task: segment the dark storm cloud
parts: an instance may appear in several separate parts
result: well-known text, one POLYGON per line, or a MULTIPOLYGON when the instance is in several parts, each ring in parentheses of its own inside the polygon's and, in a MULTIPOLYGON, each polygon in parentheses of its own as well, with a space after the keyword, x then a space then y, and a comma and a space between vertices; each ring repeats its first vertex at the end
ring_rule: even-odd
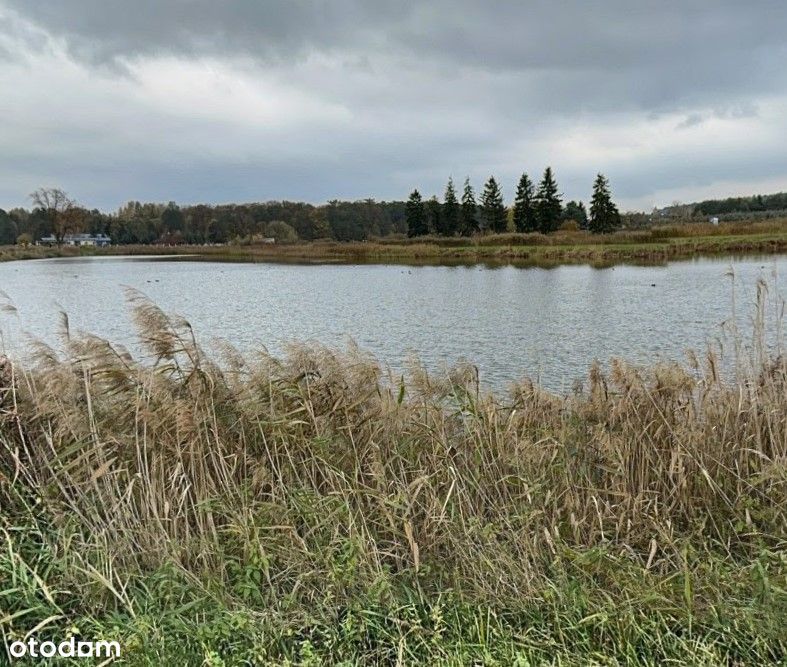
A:
POLYGON ((16 87, 13 105, 6 103, 8 133, 0 138, 0 149, 25 168, 0 174, 6 181, 0 197, 17 188, 67 180, 100 203, 121 201, 133 185, 135 198, 214 199, 284 197, 318 200, 331 197, 402 197, 413 184, 437 192, 448 174, 481 178, 493 171, 511 183, 522 168, 538 173, 548 161, 557 166, 568 197, 587 196, 585 185, 599 168, 610 172, 619 195, 633 201, 686 185, 707 186, 722 181, 754 182, 787 176, 778 141, 787 102, 787 3, 782 0, 640 0, 422 1, 185 0, 0 0, 0 84, 16 87), (59 88, 66 113, 41 113, 46 88, 59 88), (108 170, 111 155, 125 156, 108 170))
POLYGON ((247 56, 266 62, 324 52, 372 55, 401 55, 494 72, 510 70, 540 75, 546 99, 579 99, 590 106, 626 101, 656 108, 728 92, 736 96, 783 84, 787 6, 783 0, 675 0, 537 1, 486 2, 462 0, 426 0, 402 2, 347 0, 316 1, 284 0, 217 2, 210 0, 60 0, 7 0, 6 4, 54 34, 65 37, 75 55, 99 62, 159 54, 247 56))

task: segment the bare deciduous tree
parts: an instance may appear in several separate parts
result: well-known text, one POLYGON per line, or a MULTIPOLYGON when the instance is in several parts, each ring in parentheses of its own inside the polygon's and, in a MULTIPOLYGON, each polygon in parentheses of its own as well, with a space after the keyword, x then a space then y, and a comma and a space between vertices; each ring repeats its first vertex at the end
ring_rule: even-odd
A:
POLYGON ((49 217, 52 227, 52 232, 58 245, 61 245, 66 234, 71 231, 75 221, 75 217, 72 213, 76 203, 60 188, 39 188, 29 195, 34 207, 46 212, 49 217))

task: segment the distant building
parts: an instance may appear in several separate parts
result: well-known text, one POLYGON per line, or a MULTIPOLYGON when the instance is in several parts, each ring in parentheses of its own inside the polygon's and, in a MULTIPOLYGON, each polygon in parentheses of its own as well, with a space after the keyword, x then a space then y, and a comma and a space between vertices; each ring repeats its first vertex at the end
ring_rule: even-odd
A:
MULTIPOLYGON (((111 245, 111 238, 104 234, 100 234, 96 235, 80 233, 81 234, 68 234, 63 237, 62 245, 68 246, 85 247, 103 247, 111 245)), ((48 246, 57 245, 57 240, 54 235, 43 237, 38 241, 38 245, 46 245, 48 246)))
POLYGON ((716 226, 718 226, 719 222, 719 218, 714 216, 710 218, 710 223, 716 226))

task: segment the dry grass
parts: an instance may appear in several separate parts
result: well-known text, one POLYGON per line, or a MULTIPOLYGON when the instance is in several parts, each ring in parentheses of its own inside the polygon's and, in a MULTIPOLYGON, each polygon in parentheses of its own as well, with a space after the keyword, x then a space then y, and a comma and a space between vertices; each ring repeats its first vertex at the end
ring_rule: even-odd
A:
MULTIPOLYGON (((146 357, 137 360, 119 346, 65 330, 62 351, 39 346, 33 365, 23 367, 6 360, 0 369, 0 528, 21 553, 32 530, 36 553, 62 564, 49 583, 41 570, 14 565, 13 587, 29 568, 42 580, 28 582, 45 612, 63 617, 116 609, 131 625, 159 593, 144 587, 150 574, 174 567, 179 576, 232 608, 258 609, 259 619, 275 612, 299 630, 278 647, 302 659, 304 635, 325 659, 338 659, 342 651, 313 634, 302 634, 320 620, 370 600, 391 612, 444 599, 496 614, 547 608, 578 617, 564 625, 540 616, 545 636, 504 640, 534 656, 579 651, 570 633, 592 629, 586 648, 628 661, 674 658, 666 638, 726 665, 731 656, 754 651, 763 661, 783 656, 787 611, 787 359, 780 350, 756 344, 733 380, 723 379, 713 352, 689 364, 639 369, 615 360, 609 373, 593 367, 584 390, 556 397, 525 380, 504 397, 481 391, 472 366, 436 378, 416 365, 405 379, 392 377, 363 351, 294 345, 283 359, 264 354, 245 359, 228 346, 220 361, 202 352, 188 323, 167 316, 138 293, 130 295, 146 357), (47 589, 72 592, 71 612, 47 589), (615 614, 628 613, 641 637, 615 614), (746 597, 764 585, 758 605, 746 597)), ((406 645, 412 660, 449 654, 411 648, 413 637, 397 620, 395 639, 359 639, 359 655, 386 662, 406 645)), ((5 620, 0 606, 0 626, 17 633, 25 615, 5 620)), ((455 632, 470 631, 467 620, 459 620, 455 632)))
POLYGON ((27 259, 37 259, 53 257, 70 256, 79 256, 80 252, 78 248, 63 247, 59 248, 52 247, 32 246, 0 246, 0 262, 27 259))
POLYGON ((659 263, 674 259, 731 254, 763 254, 787 252, 787 219, 771 219, 766 221, 726 222, 716 226, 706 223, 690 223, 656 226, 650 229, 623 231, 595 236, 587 232, 562 230, 549 235, 512 233, 482 235, 471 238, 427 236, 410 239, 400 236, 373 239, 367 242, 345 242, 323 241, 271 245, 173 246, 150 245, 114 246, 105 249, 81 248, 0 247, 0 261, 44 257, 86 255, 184 255, 229 261, 354 262, 474 263, 479 262, 512 262, 521 264, 550 265, 569 263, 588 263, 601 265, 620 262, 659 263))
POLYGON ((449 238, 430 236, 411 239, 396 237, 359 242, 321 242, 280 245, 202 247, 195 246, 167 247, 146 246, 110 248, 109 252, 119 254, 192 254, 212 258, 243 261, 372 262, 463 263, 485 261, 551 265, 565 263, 661 262, 676 259, 725 254, 762 254, 787 252, 787 220, 772 220, 767 222, 725 223, 718 226, 702 223, 655 227, 648 230, 622 231, 610 234, 594 235, 579 231, 560 231, 550 235, 509 233, 465 238, 449 238))

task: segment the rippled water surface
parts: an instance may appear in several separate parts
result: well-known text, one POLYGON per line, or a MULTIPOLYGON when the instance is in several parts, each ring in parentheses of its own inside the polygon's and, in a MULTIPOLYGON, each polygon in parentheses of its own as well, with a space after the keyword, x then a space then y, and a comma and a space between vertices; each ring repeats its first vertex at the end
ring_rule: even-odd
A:
POLYGON ((172 261, 140 258, 73 258, 0 263, 0 286, 18 309, 18 316, 0 315, 5 347, 17 353, 24 349, 24 332, 54 342, 59 309, 68 312, 72 328, 87 330, 123 343, 130 343, 132 329, 123 291, 124 285, 140 289, 165 309, 188 318, 203 343, 220 336, 246 351, 262 344, 275 353, 289 340, 312 339, 331 344, 343 344, 349 336, 394 368, 400 368, 408 352, 416 352, 433 371, 464 357, 478 365, 483 381, 500 386, 529 374, 553 389, 566 389, 575 378, 584 376, 592 360, 620 356, 636 362, 683 358, 685 348, 700 349, 720 335, 720 324, 731 316, 732 281, 725 273, 734 268, 738 312, 750 314, 758 277, 771 284, 771 293, 787 294, 787 255, 755 258, 698 260, 653 267, 618 266, 600 269, 587 266, 564 266, 555 268, 402 266, 398 265, 299 265, 172 261))

